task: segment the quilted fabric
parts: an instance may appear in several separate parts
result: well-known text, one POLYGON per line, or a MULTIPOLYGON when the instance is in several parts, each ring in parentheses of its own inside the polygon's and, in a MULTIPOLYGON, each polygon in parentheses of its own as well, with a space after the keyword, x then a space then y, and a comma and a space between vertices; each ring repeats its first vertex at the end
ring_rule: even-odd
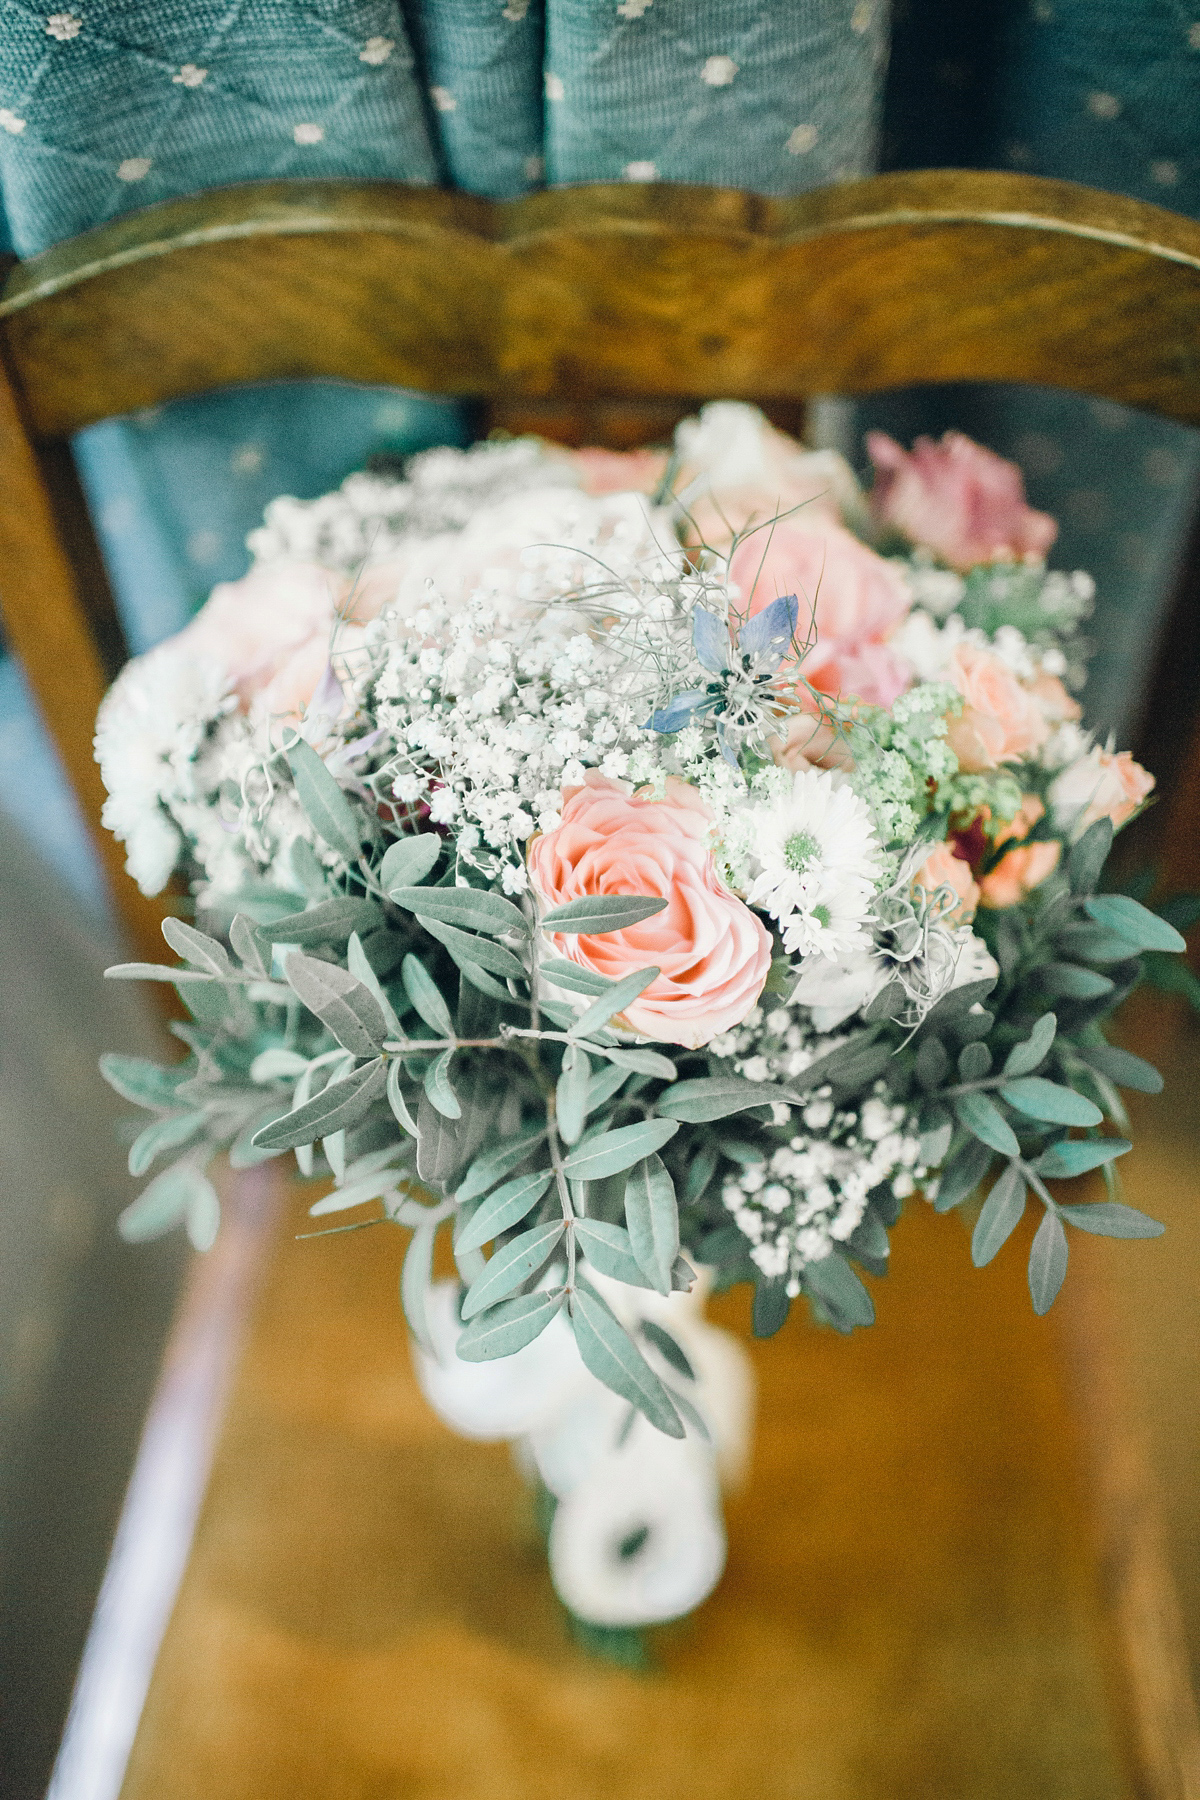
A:
MULTIPOLYGON (((675 180, 790 193, 869 172, 878 159, 883 111, 882 166, 968 165, 1017 168, 1089 182, 1200 215, 1200 14, 1174 0, 1015 0, 1003 7, 963 7, 959 0, 906 0, 893 19, 881 0, 330 0, 76 0, 71 11, 0 0, 0 185, 14 245, 23 256, 129 208, 221 183, 272 176, 387 177, 509 197, 546 182, 675 180)), ((373 453, 460 439, 467 422, 454 405, 323 385, 192 402, 83 435, 77 448, 132 642, 140 646, 178 625, 210 583, 244 566, 243 540, 268 492, 316 493, 373 453)), ((1060 392, 954 391, 888 397, 841 415, 847 451, 861 463, 861 426, 875 420, 905 436, 957 422, 1026 466, 1034 500, 1063 521, 1057 561, 1091 567, 1099 580, 1098 655, 1088 696, 1093 724, 1128 727, 1195 499, 1200 460, 1196 433, 1060 392)))

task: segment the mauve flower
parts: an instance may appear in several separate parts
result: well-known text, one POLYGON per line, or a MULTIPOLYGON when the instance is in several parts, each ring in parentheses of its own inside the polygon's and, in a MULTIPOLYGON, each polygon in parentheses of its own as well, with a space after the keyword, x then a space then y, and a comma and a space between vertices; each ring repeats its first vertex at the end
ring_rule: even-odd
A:
POLYGON ((888 707, 911 682, 911 666, 885 642, 909 612, 912 598, 902 572, 839 525, 783 521, 767 533, 748 538, 736 550, 730 562, 730 579, 740 590, 743 606, 752 617, 782 594, 796 594, 801 609, 797 636, 803 641, 812 622, 817 640, 800 667, 803 678, 823 693, 888 707))
POLYGON ((1004 762, 1024 758, 1045 744, 1051 728, 1035 698, 992 651, 968 642, 959 642, 951 655, 946 675, 964 698, 962 713, 948 719, 947 739, 964 771, 977 772, 994 769, 1004 762))
POLYGON ((950 906, 942 916, 947 924, 966 924, 973 918, 980 898, 980 889, 973 877, 968 863, 954 853, 950 845, 941 842, 930 854, 912 879, 912 887, 931 897, 940 889, 949 888, 956 897, 956 903, 950 906))
POLYGON ((939 443, 924 436, 917 439, 910 454, 884 432, 868 432, 866 446, 877 473, 870 499, 872 513, 878 524, 892 527, 961 571, 1000 558, 1044 557, 1058 534, 1055 519, 1028 507, 1021 469, 960 433, 947 431, 939 443))
POLYGON ((1040 840, 1018 845, 1007 851, 993 870, 982 878, 979 884, 980 905, 991 909, 1002 909, 1016 905, 1051 874, 1058 864, 1062 847, 1058 840, 1040 840))
POLYGON ((551 934, 558 953, 615 982, 639 968, 658 966, 660 975, 622 1014, 631 1031, 694 1049, 741 1022, 761 994, 771 963, 771 939, 759 918, 721 882, 708 844, 711 821, 702 799, 687 783, 670 778, 665 798, 658 800, 589 771, 582 787, 565 790, 561 824, 533 841, 528 852, 529 875, 542 902, 548 909, 588 895, 648 895, 666 899, 666 909, 637 925, 605 934, 551 934))
POLYGON ((1098 819, 1108 817, 1116 828, 1124 823, 1140 808, 1154 787, 1156 778, 1136 763, 1128 751, 1116 753, 1093 746, 1087 753, 1056 776, 1049 789, 1049 799, 1055 824, 1077 835, 1098 819))

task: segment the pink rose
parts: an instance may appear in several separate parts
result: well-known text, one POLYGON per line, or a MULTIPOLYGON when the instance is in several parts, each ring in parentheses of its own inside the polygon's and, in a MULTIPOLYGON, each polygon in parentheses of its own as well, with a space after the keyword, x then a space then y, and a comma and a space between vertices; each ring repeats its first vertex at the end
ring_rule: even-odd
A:
POLYGON ((948 720, 948 741, 964 771, 977 772, 993 769, 1003 762, 1026 757, 1043 745, 1050 733, 1049 723, 1032 695, 993 652, 967 642, 959 642, 951 653, 947 676, 964 698, 963 711, 948 720))
MULTIPOLYGON (((813 451, 771 426, 758 409, 739 402, 714 402, 703 407, 699 417, 683 422, 676 430, 676 447, 681 466, 673 487, 687 507, 686 525, 690 541, 721 549, 746 526, 787 514, 816 528, 819 523, 840 523, 844 513, 860 511, 863 501, 856 479, 846 460, 833 450, 813 451)), ((750 539, 762 548, 769 526, 750 539)))
POLYGON ((1121 826, 1139 809, 1155 786, 1155 777, 1135 762, 1129 752, 1114 753, 1095 746, 1082 757, 1062 771, 1050 785, 1049 798, 1055 822, 1077 835, 1098 819, 1108 817, 1116 828, 1121 826))
POLYGON ((219 584, 176 641, 196 654, 221 664, 244 709, 282 717, 300 717, 329 664, 331 650, 349 628, 341 625, 335 638, 339 607, 348 586, 343 577, 315 564, 288 560, 256 566, 239 580, 219 584))
POLYGON ((1057 524, 1051 517, 1027 506, 1021 469, 961 434, 947 431, 939 444, 926 437, 918 438, 910 454, 883 432, 867 433, 867 449, 877 472, 870 505, 877 523, 893 527, 958 569, 1002 558, 1044 557, 1057 535, 1057 524))
POLYGON ((980 904, 989 909, 1001 909, 1017 905, 1058 866, 1062 846, 1058 840, 1040 840, 1032 843, 1019 845, 1007 851, 993 870, 982 878, 979 886, 980 904))
POLYGON ((748 616, 754 616, 781 594, 795 594, 801 607, 797 635, 802 642, 814 624, 817 640, 803 662, 801 674, 823 693, 857 698, 869 704, 889 705, 911 682, 911 666, 884 642, 910 611, 911 597, 902 573, 838 524, 806 525, 784 520, 769 532, 746 539, 735 552, 730 562, 730 578, 739 588, 748 616))
POLYGON ((669 454, 665 451, 642 449, 629 452, 619 452, 598 448, 584 448, 568 453, 580 479, 583 492, 594 495, 631 491, 653 496, 660 485, 669 461, 669 454))
POLYGON ((931 897, 940 889, 949 888, 957 898, 957 904, 947 909, 943 916, 947 923, 966 924, 973 918, 980 898, 980 890, 966 861, 955 854, 949 844, 943 843, 936 846, 913 878, 912 887, 931 897))
POLYGON ((583 787, 565 790, 561 825, 531 842, 528 867, 537 893, 548 909, 591 894, 661 895, 668 907, 638 925, 605 934, 552 934, 559 954, 614 981, 641 967, 657 966, 662 972, 622 1015, 631 1030, 654 1039, 696 1048, 741 1022, 761 994, 771 963, 771 939, 761 921, 720 880, 708 842, 711 820, 697 792, 677 778, 668 781, 666 798, 657 800, 589 771, 583 787))

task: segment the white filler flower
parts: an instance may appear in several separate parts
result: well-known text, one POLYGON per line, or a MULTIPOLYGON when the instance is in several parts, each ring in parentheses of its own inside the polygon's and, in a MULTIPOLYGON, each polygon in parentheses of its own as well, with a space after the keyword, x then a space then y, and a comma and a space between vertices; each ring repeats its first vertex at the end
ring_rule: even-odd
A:
POLYGON ((807 769, 796 773, 790 788, 752 809, 751 838, 758 869, 748 892, 748 901, 776 919, 788 954, 844 957, 865 946, 865 926, 881 869, 879 847, 866 804, 833 772, 807 769))

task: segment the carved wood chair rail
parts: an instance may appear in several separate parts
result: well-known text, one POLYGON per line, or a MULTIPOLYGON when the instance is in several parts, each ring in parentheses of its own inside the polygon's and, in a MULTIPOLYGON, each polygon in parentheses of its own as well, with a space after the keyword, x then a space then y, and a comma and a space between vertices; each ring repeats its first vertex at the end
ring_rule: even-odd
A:
POLYGON ((33 436, 52 439, 104 417, 227 384, 324 376, 484 398, 802 397, 814 393, 859 393, 918 382, 1015 381, 1064 386, 1200 424, 1200 225, 1164 210, 1062 182, 999 173, 934 171, 885 176, 784 200, 697 187, 607 185, 548 191, 509 204, 394 183, 261 183, 210 192, 129 214, 14 267, 0 301, 0 329, 33 436))

